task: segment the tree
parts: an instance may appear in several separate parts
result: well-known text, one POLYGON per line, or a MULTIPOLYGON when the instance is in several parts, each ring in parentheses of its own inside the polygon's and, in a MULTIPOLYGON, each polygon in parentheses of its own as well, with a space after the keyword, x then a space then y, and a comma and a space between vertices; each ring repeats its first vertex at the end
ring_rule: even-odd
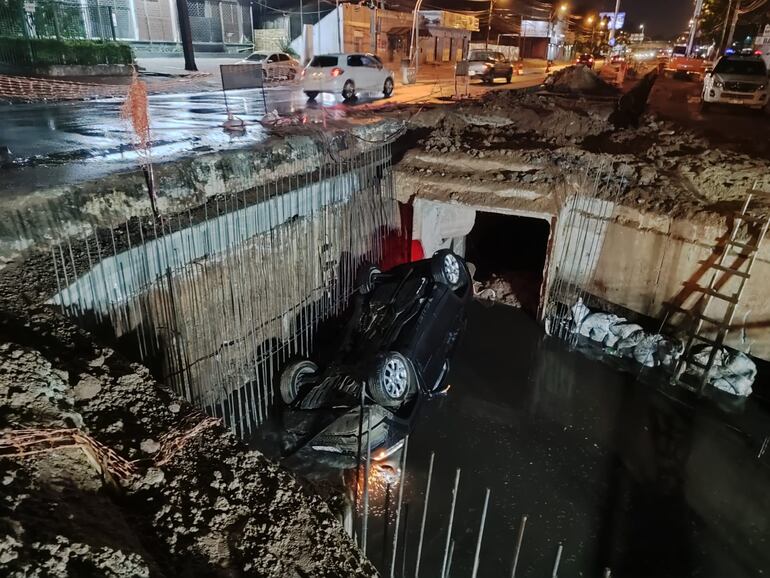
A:
POLYGON ((700 36, 702 41, 718 43, 721 41, 725 25, 729 17, 728 11, 730 10, 731 0, 704 0, 701 16, 700 29, 700 36))

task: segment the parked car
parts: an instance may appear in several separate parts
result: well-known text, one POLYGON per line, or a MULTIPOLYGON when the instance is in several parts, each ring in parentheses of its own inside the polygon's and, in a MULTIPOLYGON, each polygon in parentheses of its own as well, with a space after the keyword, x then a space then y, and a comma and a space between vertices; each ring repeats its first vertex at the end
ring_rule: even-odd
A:
POLYGON ((761 112, 767 106, 770 90, 768 86, 768 69, 761 57, 749 56, 728 55, 720 58, 712 70, 707 71, 704 79, 701 97, 701 109, 706 111, 711 104, 720 103, 737 105, 751 108, 761 112))
POLYGON ((594 68, 594 60, 593 56, 589 53, 581 53, 576 59, 575 65, 583 65, 589 68, 594 68))
POLYGON ((284 456, 307 449, 333 455, 344 463, 357 455, 359 427, 364 427, 370 432, 372 452, 380 459, 397 450, 404 436, 412 427, 420 405, 425 400, 445 391, 451 358, 466 321, 466 305, 472 297, 472 279, 464 260, 449 250, 440 250, 431 258, 397 266, 384 273, 373 267, 367 267, 358 275, 359 288, 335 356, 321 367, 310 359, 296 359, 286 365, 279 377, 280 397, 289 408, 286 423, 293 423, 289 447, 284 448, 284 456), (361 405, 365 408, 366 424, 361 417, 361 405))
POLYGON ((349 54, 328 54, 315 56, 303 71, 303 89, 309 100, 314 100, 319 93, 327 93, 340 94, 345 101, 353 100, 359 92, 381 92, 386 99, 392 95, 394 88, 393 73, 384 66, 381 60, 376 55, 360 53, 349 54))
POLYGON ((298 61, 288 54, 283 52, 269 52, 257 51, 252 53, 244 59, 238 61, 238 64, 249 64, 258 63, 262 65, 263 74, 266 80, 270 81, 289 80, 294 80, 301 69, 301 65, 298 61))
POLYGON ((484 83, 491 84, 497 78, 505 78, 509 84, 513 75, 513 64, 503 53, 494 51, 484 50, 476 50, 469 53, 469 76, 472 78, 478 78, 484 83))

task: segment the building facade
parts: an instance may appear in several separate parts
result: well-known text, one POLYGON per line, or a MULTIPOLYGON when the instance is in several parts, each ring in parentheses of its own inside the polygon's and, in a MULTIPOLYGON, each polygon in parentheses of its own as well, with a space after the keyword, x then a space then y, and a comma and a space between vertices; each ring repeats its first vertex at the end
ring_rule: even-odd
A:
MULTIPOLYGON (((88 39, 106 39, 148 44, 180 44, 180 36, 176 0, 46 0, 46 2, 25 2, 18 16, 14 14, 14 31, 20 35, 39 38, 88 39)), ((193 42, 201 49, 221 50, 227 45, 241 45, 251 43, 253 24, 250 1, 246 0, 186 0, 189 12, 193 42)))
MULTIPOLYGON (((369 52, 377 54, 384 61, 393 63, 408 58, 412 37, 413 13, 376 9, 360 5, 346 3, 338 6, 314 25, 305 25, 301 36, 294 39, 290 45, 305 63, 316 54, 343 52, 369 52)), ((478 18, 444 11, 424 11, 419 14, 417 41, 419 62, 424 63, 458 61, 467 54, 471 33, 479 29, 478 18)))

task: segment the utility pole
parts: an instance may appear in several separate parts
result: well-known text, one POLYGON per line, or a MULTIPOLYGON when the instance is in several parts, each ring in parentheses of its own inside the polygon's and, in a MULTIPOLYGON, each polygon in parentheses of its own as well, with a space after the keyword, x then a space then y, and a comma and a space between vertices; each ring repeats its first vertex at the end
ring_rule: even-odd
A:
POLYGON ((185 70, 190 71, 198 71, 195 61, 189 13, 187 0, 176 0, 178 18, 180 35, 185 63, 185 70))
POLYGON ((735 0, 735 9, 732 18, 729 31, 725 45, 724 49, 732 45, 736 27, 739 17, 741 13, 741 0, 735 0))
MULTIPOLYGON (((608 42, 611 47, 614 47, 614 40, 617 26, 618 16, 620 8, 620 0, 616 0, 614 15, 613 19, 611 23, 609 35, 609 42, 608 42)), ((703 0, 697 0, 702 1, 703 0)))
POLYGON ((488 26, 486 38, 485 49, 488 49, 491 29, 494 0, 490 0, 488 14, 488 26))
POLYGON ((696 0, 692 21, 692 23, 689 34, 686 52, 688 56, 692 54, 693 49, 700 22, 700 18, 703 5, 703 0, 696 0))

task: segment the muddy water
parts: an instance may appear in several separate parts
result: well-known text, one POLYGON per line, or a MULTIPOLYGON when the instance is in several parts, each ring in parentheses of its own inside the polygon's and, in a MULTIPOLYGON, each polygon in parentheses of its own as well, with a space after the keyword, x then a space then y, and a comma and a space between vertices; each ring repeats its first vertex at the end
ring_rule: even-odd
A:
MULTIPOLYGON (((550 576, 559 543, 564 545, 559 576, 600 576, 607 566, 614 576, 756 576, 770 571, 768 543, 770 513, 768 455, 757 461, 757 439, 746 434, 746 430, 767 431, 765 413, 756 406, 747 407, 740 416, 725 416, 706 403, 662 391, 570 350, 559 341, 544 338, 540 327, 524 312, 497 305, 491 308, 473 304, 467 333, 452 368, 450 395, 427 405, 410 442, 404 501, 409 503, 406 563, 399 552, 396 575, 400 575, 402 564, 412 576, 430 451, 437 452, 420 575, 436 577, 441 569, 455 467, 462 468, 453 536, 456 542, 451 575, 470 576, 485 488, 492 489, 478 576, 509 577, 517 526, 524 513, 528 518, 517 576, 550 576)), ((369 555, 382 569, 391 555, 382 556, 382 515, 373 517, 369 531, 369 555)), ((380 514, 383 494, 381 485, 373 490, 373 509, 380 514)))

